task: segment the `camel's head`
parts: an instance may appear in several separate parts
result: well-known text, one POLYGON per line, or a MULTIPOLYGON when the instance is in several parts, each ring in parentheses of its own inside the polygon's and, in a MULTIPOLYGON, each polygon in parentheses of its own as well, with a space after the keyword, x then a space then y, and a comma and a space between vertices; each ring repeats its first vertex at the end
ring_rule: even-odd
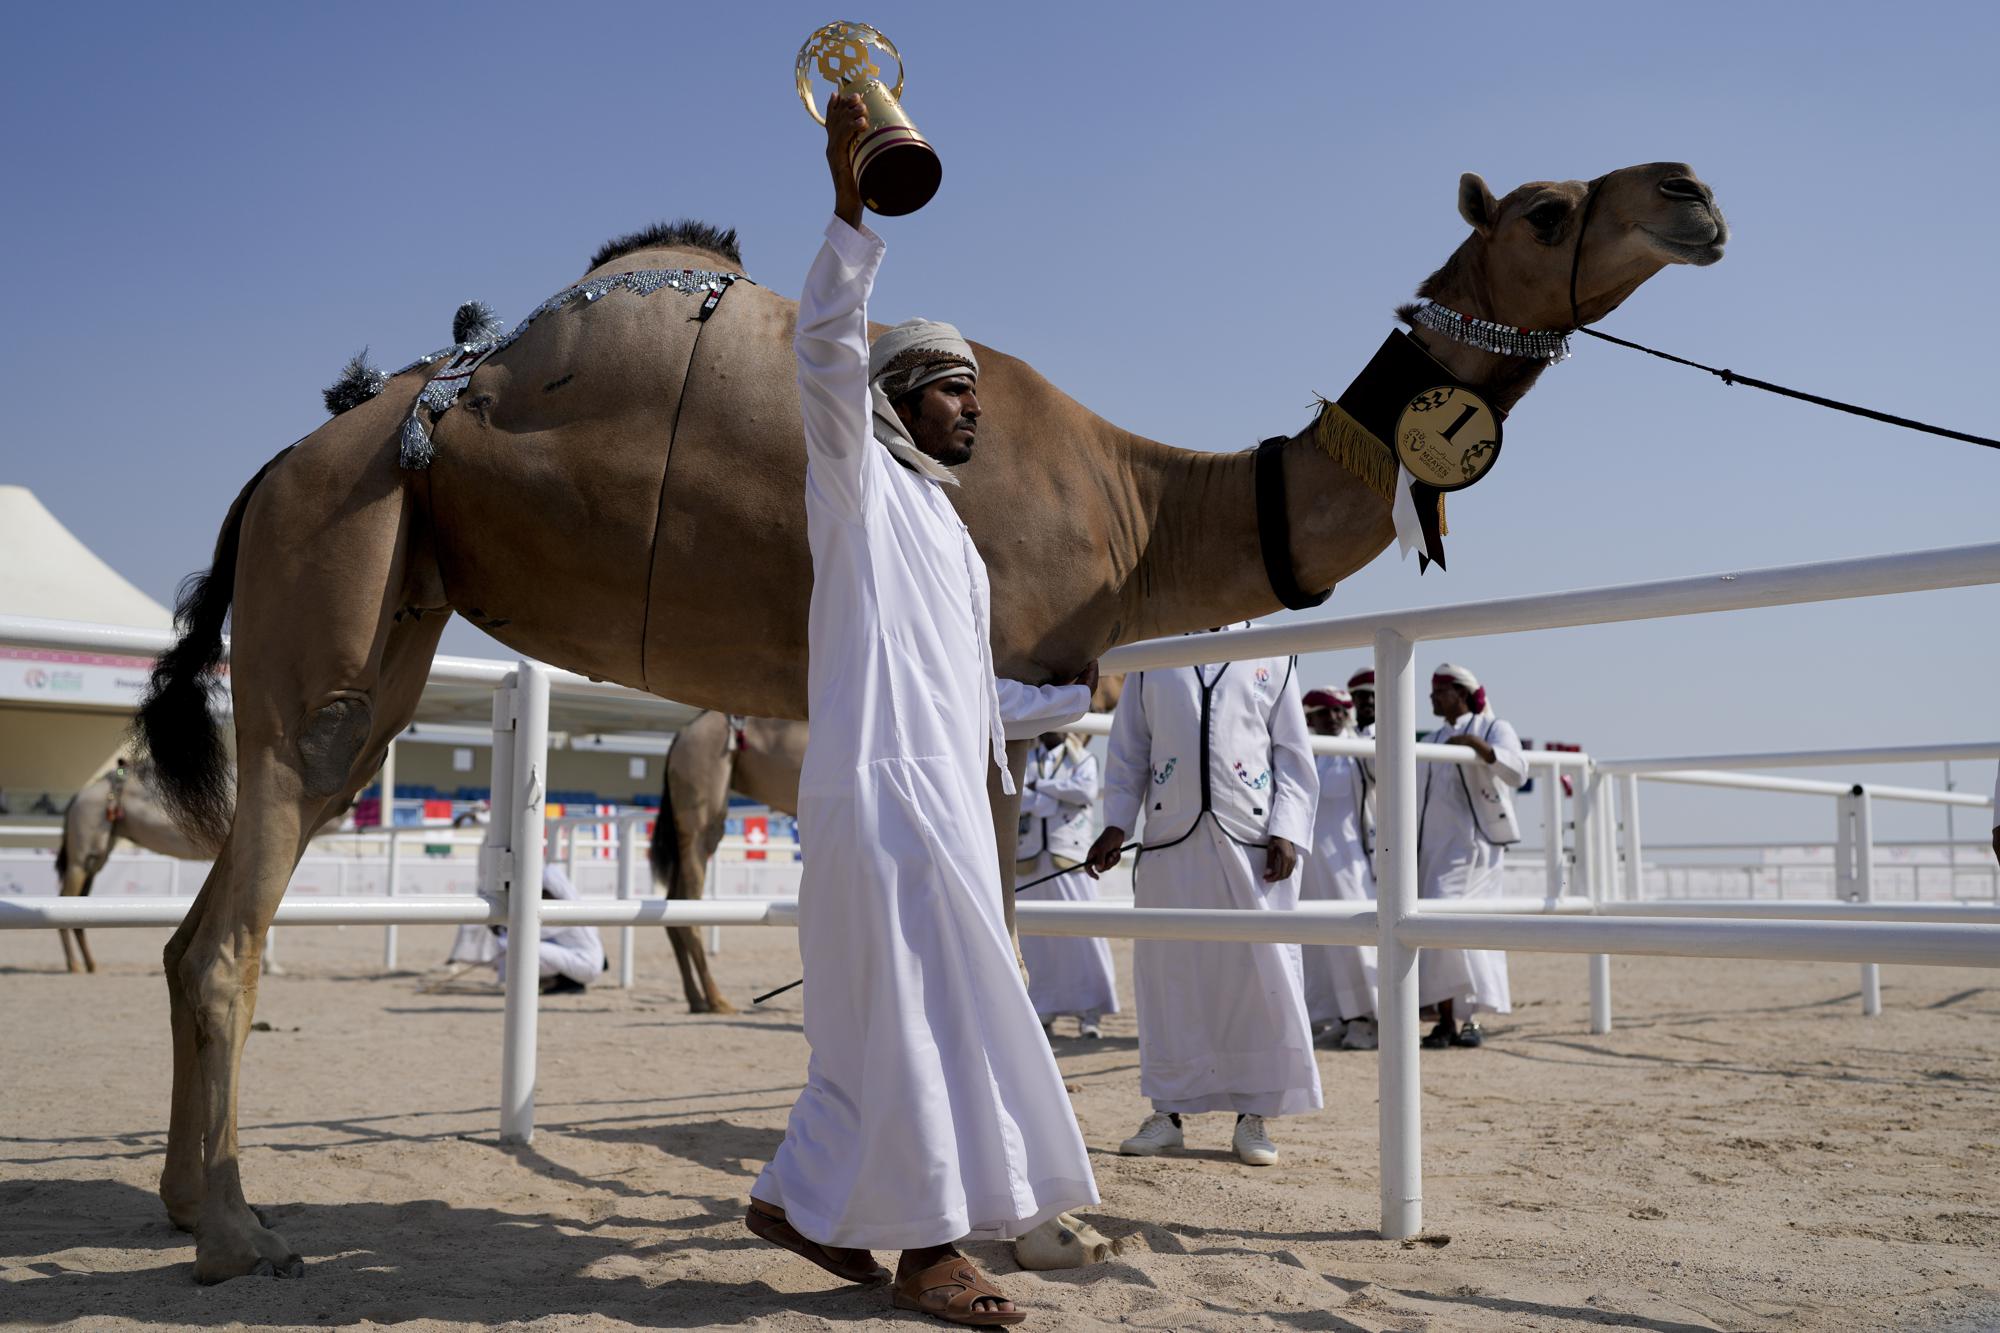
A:
POLYGON ((1520 328, 1557 330, 1573 327, 1571 292, 1573 264, 1576 313, 1584 324, 1603 318, 1652 275, 1669 264, 1710 265, 1721 258, 1729 230, 1710 190, 1686 164, 1669 162, 1631 166, 1590 181, 1531 182, 1496 200, 1482 177, 1469 172, 1460 179, 1459 211, 1474 233, 1425 285, 1421 294, 1466 313, 1520 328))

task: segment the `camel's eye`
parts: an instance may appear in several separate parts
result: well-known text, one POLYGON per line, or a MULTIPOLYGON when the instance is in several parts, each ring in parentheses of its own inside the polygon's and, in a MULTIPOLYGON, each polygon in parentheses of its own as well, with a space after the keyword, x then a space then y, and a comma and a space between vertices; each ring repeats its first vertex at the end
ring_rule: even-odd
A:
POLYGON ((1527 212, 1527 219, 1537 232, 1548 238, 1559 228, 1569 211, 1568 203, 1557 200, 1551 200, 1536 205, 1527 212))

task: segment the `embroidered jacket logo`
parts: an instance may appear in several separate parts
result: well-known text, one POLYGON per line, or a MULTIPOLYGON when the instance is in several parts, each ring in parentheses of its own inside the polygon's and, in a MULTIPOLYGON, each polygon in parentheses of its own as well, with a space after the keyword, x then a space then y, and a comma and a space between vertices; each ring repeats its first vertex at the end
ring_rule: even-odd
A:
POLYGON ((1237 777, 1248 787, 1253 790, 1261 790, 1268 785, 1271 779, 1271 772, 1267 769, 1252 777, 1241 761, 1236 761, 1233 765, 1233 769, 1237 777))
POLYGON ((1163 766, 1153 769, 1152 781, 1154 785, 1165 785, 1171 778, 1177 763, 1177 757, 1170 757, 1163 766))

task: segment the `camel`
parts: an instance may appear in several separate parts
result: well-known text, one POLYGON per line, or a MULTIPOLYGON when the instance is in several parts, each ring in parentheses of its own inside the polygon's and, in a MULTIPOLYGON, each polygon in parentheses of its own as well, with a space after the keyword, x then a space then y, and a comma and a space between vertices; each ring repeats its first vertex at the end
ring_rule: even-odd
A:
MULTIPOLYGON (((724 834, 729 794, 731 790, 785 814, 797 813, 799 779, 808 728, 803 721, 757 718, 732 718, 720 712, 704 712, 680 730, 666 759, 661 802, 650 850, 652 869, 671 900, 702 897, 707 869, 724 834)), ((691 1013, 734 1014, 735 1006, 721 994, 710 973, 700 931, 692 927, 667 927, 691 1013)))
MULTIPOLYGON (((212 854, 212 847, 200 847, 176 824, 154 790, 153 767, 147 760, 130 765, 122 758, 109 771, 78 791, 64 811, 64 828, 55 861, 61 896, 87 896, 120 837, 160 855, 182 859, 203 859, 212 854)), ((68 971, 97 971, 83 929, 59 930, 68 971)))
MULTIPOLYGON (((808 726, 804 721, 756 718, 736 719, 706 711, 680 730, 666 759, 661 802, 650 848, 650 863, 669 898, 700 898, 705 887, 706 873, 725 830, 729 795, 733 792, 784 814, 795 815, 808 726)), ((687 927, 668 927, 691 1013, 736 1013, 735 1006, 721 995, 710 973, 700 931, 687 927)), ((1102 678, 1092 696, 1091 711, 1103 713, 1115 709, 1123 686, 1120 675, 1102 678)))
MULTIPOLYGON (((255 1011, 258 948, 311 828, 353 798, 412 715, 444 622, 456 611, 526 656, 721 712, 782 718, 804 715, 810 561, 803 515, 804 456, 791 343, 796 304, 744 279, 733 233, 685 223, 624 237, 596 254, 584 285, 549 301, 511 343, 480 360, 476 347, 452 349, 351 395, 359 401, 264 465, 227 510, 210 569, 179 600, 180 640, 159 659, 139 720, 172 804, 189 828, 221 839, 220 858, 164 953, 173 1031, 174 1089, 161 1197, 173 1222, 195 1232, 197 1280, 303 1273, 303 1259, 244 1201, 235 1124, 241 1053, 255 1011), (231 810, 225 747, 207 698, 231 607, 237 794, 231 810)), ((1096 416, 1020 360, 979 345, 983 420, 976 457, 951 496, 989 567, 995 669, 1029 683, 1066 679, 1119 643, 1255 618, 1281 605, 1259 551, 1254 453, 1205 453, 1146 440, 1096 416)), ((1728 234, 1710 191, 1684 163, 1649 163, 1586 181, 1531 182, 1498 199, 1475 173, 1459 180, 1459 214, 1472 230, 1418 293, 1463 315, 1533 330, 1565 330, 1603 318, 1665 266, 1718 261, 1728 234)), ((1279 444, 1291 581, 1309 593, 1329 590, 1392 541, 1390 491, 1322 449, 1309 426, 1279 444)), ((1431 356, 1504 415, 1546 366, 1417 329, 1431 356)), ((1016 803, 991 783, 1004 887, 1016 803)))

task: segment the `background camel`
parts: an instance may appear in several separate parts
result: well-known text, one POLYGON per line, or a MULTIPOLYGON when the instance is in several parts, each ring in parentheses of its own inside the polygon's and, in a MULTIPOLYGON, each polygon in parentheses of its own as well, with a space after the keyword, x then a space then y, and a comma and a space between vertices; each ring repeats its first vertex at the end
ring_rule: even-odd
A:
MULTIPOLYGON (((679 731, 666 759, 661 803, 650 848, 650 859, 656 878, 670 898, 698 899, 704 894, 708 868, 724 835, 731 792, 782 813, 795 815, 808 724, 802 721, 730 717, 707 711, 679 731)), ((710 974, 700 931, 686 927, 667 927, 691 1012, 735 1013, 735 1006, 718 991, 710 974)), ((1102 677, 1092 697, 1091 711, 1105 713, 1115 708, 1122 691, 1122 675, 1102 677)), ((1009 855, 1014 844, 1010 836, 1002 848, 1009 855)))
MULTIPOLYGON (((54 862, 62 896, 87 896, 120 837, 160 855, 183 859, 206 859, 214 849, 200 846, 176 825, 154 789, 153 765, 143 759, 135 764, 122 761, 78 791, 65 810, 63 832, 54 862)), ((97 971, 83 929, 59 931, 68 971, 97 971)))
MULTIPOLYGON (((758 718, 733 718, 713 710, 700 715, 680 730, 666 758, 661 803, 650 848, 652 869, 670 899, 699 899, 705 891, 707 870, 724 833, 730 791, 786 814, 796 814, 799 778, 807 736, 806 722, 758 718)), ((700 931, 689 927, 666 928, 682 975, 687 1002, 692 1012, 733 1013, 736 1007, 721 994, 711 975, 700 931)))
MULTIPOLYGON (((443 624, 455 610, 525 655, 723 712, 793 718, 803 715, 810 560, 804 536, 803 462, 791 340, 795 303, 745 281, 687 291, 683 270, 741 272, 733 234, 680 225, 625 238, 593 258, 592 285, 551 302, 518 338, 479 365, 457 396, 420 395, 434 366, 414 368, 267 463, 229 508, 210 569, 176 608, 183 636, 160 660, 140 720, 171 800, 196 832, 227 838, 199 898, 165 950, 174 1039, 174 1097, 161 1194, 172 1220, 196 1233, 198 1279, 303 1271, 302 1259, 252 1212, 241 1191, 235 1122, 241 1049, 254 1013, 259 945, 312 827, 353 798, 412 715, 443 624), (238 795, 231 815, 225 749, 206 695, 231 610, 238 795), (408 419, 427 442, 406 469, 398 458, 408 419), (610 283, 627 270, 652 273, 644 283, 610 283)), ((980 452, 951 496, 990 568, 995 669, 1030 683, 1067 678, 1111 645, 1259 616, 1279 606, 1260 558, 1252 456, 1173 449, 1101 420, 1017 359, 982 346, 980 452)), ((1465 315, 1546 331, 1601 319, 1665 265, 1719 260, 1727 232, 1709 191, 1683 163, 1650 163, 1582 181, 1530 183, 1497 200, 1476 175, 1461 178, 1458 211, 1472 231, 1419 292, 1465 315)), ((1322 451, 1304 428, 1281 448, 1293 578, 1308 591, 1326 590, 1381 552, 1393 535, 1386 495, 1322 451)), ((1505 413, 1545 366, 1419 334, 1448 371, 1505 413)), ((1003 885, 1009 885, 1015 806, 993 783, 1003 885)), ((1245 403, 1246 439, 1264 433, 1273 409, 1245 403)))

